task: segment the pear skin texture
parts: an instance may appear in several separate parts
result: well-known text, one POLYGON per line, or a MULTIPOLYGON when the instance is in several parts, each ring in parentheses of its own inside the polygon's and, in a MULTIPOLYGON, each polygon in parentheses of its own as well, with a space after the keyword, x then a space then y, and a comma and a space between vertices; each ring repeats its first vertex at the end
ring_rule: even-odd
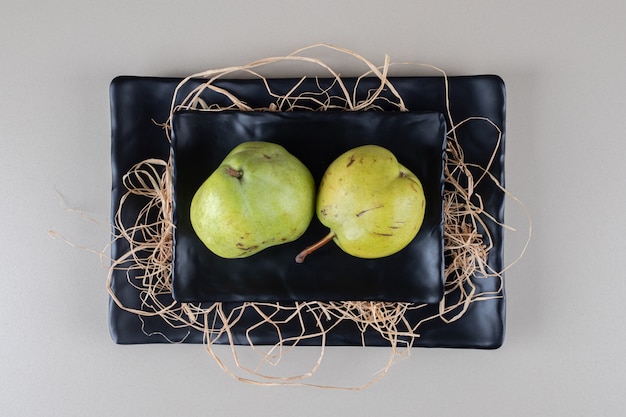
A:
POLYGON ((338 157, 327 169, 320 184, 317 201, 316 213, 320 221, 335 233, 334 242, 345 252, 356 257, 370 259, 386 257, 402 250, 415 238, 423 222, 426 203, 422 185, 419 179, 405 167, 399 163, 393 153, 386 149, 377 145, 365 145, 351 150, 338 157))
POLYGON ((194 230, 206 247, 218 256, 229 259, 249 257, 271 246, 282 244, 296 240, 306 231, 314 215, 316 186, 311 173, 302 162, 279 145, 267 142, 245 142, 233 149, 226 157, 221 164, 199 188, 193 197, 190 208, 190 219, 194 230))

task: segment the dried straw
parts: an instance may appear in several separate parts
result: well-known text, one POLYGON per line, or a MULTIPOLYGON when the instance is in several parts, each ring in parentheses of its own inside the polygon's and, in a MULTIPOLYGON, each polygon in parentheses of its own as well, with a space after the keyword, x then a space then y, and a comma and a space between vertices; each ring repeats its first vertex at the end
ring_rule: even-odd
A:
MULTIPOLYGON (((479 167, 483 174, 476 178, 473 173, 477 167, 466 163, 457 136, 458 127, 470 122, 489 123, 501 138, 501 129, 488 119, 476 117, 452 124, 447 136, 448 144, 445 168, 444 217, 444 245, 447 262, 445 273, 445 293, 436 314, 427 314, 416 323, 407 321, 406 312, 427 307, 408 303, 356 301, 338 302, 311 301, 285 305, 278 303, 246 303, 228 311, 222 303, 198 304, 179 303, 171 300, 172 242, 173 232, 171 190, 172 160, 151 159, 138 163, 122 179, 128 191, 121 199, 115 219, 117 238, 130 242, 130 250, 112 262, 107 279, 107 289, 117 306, 142 318, 158 316, 170 326, 203 332, 206 351, 225 372, 240 381, 263 385, 306 385, 329 388, 328 384, 308 383, 321 366, 326 350, 326 335, 345 320, 354 323, 362 333, 376 331, 391 347, 389 359, 380 370, 365 383, 352 387, 332 387, 343 389, 363 389, 383 377, 397 360, 408 355, 423 323, 436 319, 450 324, 462 317, 473 302, 502 297, 501 271, 492 271, 487 263, 487 256, 493 245, 483 218, 495 219, 485 212, 480 196, 475 194, 475 187, 482 181, 499 182, 489 172, 490 166, 479 167), (278 376, 258 371, 264 365, 279 366, 287 351, 307 340, 320 340, 319 353, 309 370, 297 375, 278 376), (259 362, 254 366, 247 366, 241 361, 232 331, 239 323, 244 313, 257 315, 258 322, 246 330, 247 347, 258 354, 259 362), (113 273, 120 270, 128 272, 128 282, 140 292, 141 308, 126 307, 117 296, 111 285, 113 273), (138 197, 144 198, 146 203, 132 225, 121 219, 126 200, 138 197), (278 341, 274 346, 258 347, 253 343, 255 330, 272 328, 278 341), (225 339, 229 341, 235 368, 230 367, 215 351, 214 344, 225 339), (499 290, 488 293, 477 292, 476 279, 500 279, 499 290), (297 324, 301 330, 298 336, 285 337, 282 332, 283 326, 297 324), (305 327, 312 317, 316 325, 314 329, 305 327)), ((333 110, 358 111, 378 109, 382 100, 401 111, 407 111, 404 101, 387 76, 392 65, 387 55, 382 66, 377 66, 355 52, 333 46, 320 44, 298 50, 288 55, 263 59, 246 65, 205 71, 185 77, 177 87, 171 101, 170 119, 162 125, 169 140, 171 117, 179 110, 216 111, 232 110, 249 111, 290 111, 304 109, 315 111, 333 110), (273 91, 268 81, 260 72, 263 67, 282 62, 306 63, 325 73, 341 91, 341 96, 331 96, 328 89, 317 84, 318 90, 305 93, 295 93, 307 76, 302 78, 287 94, 279 94, 273 91), (268 94, 275 100, 260 108, 252 108, 233 93, 216 85, 216 81, 242 75, 262 80, 268 94), (339 73, 319 59, 304 54, 317 48, 324 48, 362 63, 367 70, 358 77, 353 91, 347 87, 339 73), (381 82, 363 98, 357 95, 358 84, 364 77, 376 77, 381 82), (232 104, 225 106, 218 106, 205 100, 202 95, 208 91, 223 95, 232 104), (182 87, 197 79, 206 80, 181 98, 182 87)), ((444 71, 431 65, 411 64, 438 71, 445 81, 447 117, 452 120, 448 98, 448 79, 444 71)))

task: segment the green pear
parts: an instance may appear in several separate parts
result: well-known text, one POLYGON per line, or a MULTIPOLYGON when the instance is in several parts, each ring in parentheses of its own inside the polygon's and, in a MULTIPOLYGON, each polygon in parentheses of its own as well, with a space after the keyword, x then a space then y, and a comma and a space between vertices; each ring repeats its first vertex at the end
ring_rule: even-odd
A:
POLYGON ((386 257, 403 249, 415 238, 422 224, 425 211, 425 198, 421 182, 412 172, 400 164, 392 152, 378 145, 365 145, 348 151, 333 161, 324 174, 318 192, 316 213, 321 223, 330 229, 330 233, 320 241, 302 251, 296 258, 296 262, 301 263, 307 255, 332 240, 345 252, 356 257, 370 259, 386 257))
POLYGON ((313 217, 315 206, 315 184, 311 173, 303 163, 281 146, 273 143, 256 141, 243 143, 233 149, 226 157, 221 164, 197 190, 192 200, 190 208, 190 218, 193 229, 207 248, 217 255, 224 258, 245 258, 272 246, 294 241, 304 233, 313 217))

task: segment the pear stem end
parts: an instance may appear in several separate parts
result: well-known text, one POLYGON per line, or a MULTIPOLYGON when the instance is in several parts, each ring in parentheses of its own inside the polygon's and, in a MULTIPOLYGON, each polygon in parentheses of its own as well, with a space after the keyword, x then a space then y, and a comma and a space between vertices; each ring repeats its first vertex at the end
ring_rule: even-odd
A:
POLYGON ((226 169, 227 174, 238 179, 239 179, 243 176, 243 172, 235 169, 229 166, 227 166, 226 169))
POLYGON ((309 246, 302 251, 297 255, 295 259, 296 263, 303 263, 306 257, 310 254, 323 246, 329 242, 333 240, 336 235, 334 231, 332 231, 319 241, 314 244, 309 246))

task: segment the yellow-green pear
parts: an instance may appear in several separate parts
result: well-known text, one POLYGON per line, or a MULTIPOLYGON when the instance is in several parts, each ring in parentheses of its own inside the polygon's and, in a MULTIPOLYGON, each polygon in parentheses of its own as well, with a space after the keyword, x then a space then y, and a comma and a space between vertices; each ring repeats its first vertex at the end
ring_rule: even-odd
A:
POLYGON ((254 141, 241 143, 229 153, 221 164, 199 188, 193 197, 190 208, 190 218, 193 229, 207 248, 217 255, 224 258, 243 258, 255 254, 268 247, 294 241, 306 231, 314 215, 315 201, 315 184, 311 173, 303 163, 280 145, 267 142, 254 141))
POLYGON ((366 145, 352 149, 338 157, 327 169, 319 186, 316 208, 316 213, 321 223, 330 229, 330 233, 317 243, 303 250, 296 258, 296 262, 303 262, 306 256, 332 240, 345 252, 356 257, 369 259, 385 257, 398 252, 408 245, 416 236, 423 222, 426 202, 421 182, 415 175, 400 163, 392 152, 378 145, 366 145))

